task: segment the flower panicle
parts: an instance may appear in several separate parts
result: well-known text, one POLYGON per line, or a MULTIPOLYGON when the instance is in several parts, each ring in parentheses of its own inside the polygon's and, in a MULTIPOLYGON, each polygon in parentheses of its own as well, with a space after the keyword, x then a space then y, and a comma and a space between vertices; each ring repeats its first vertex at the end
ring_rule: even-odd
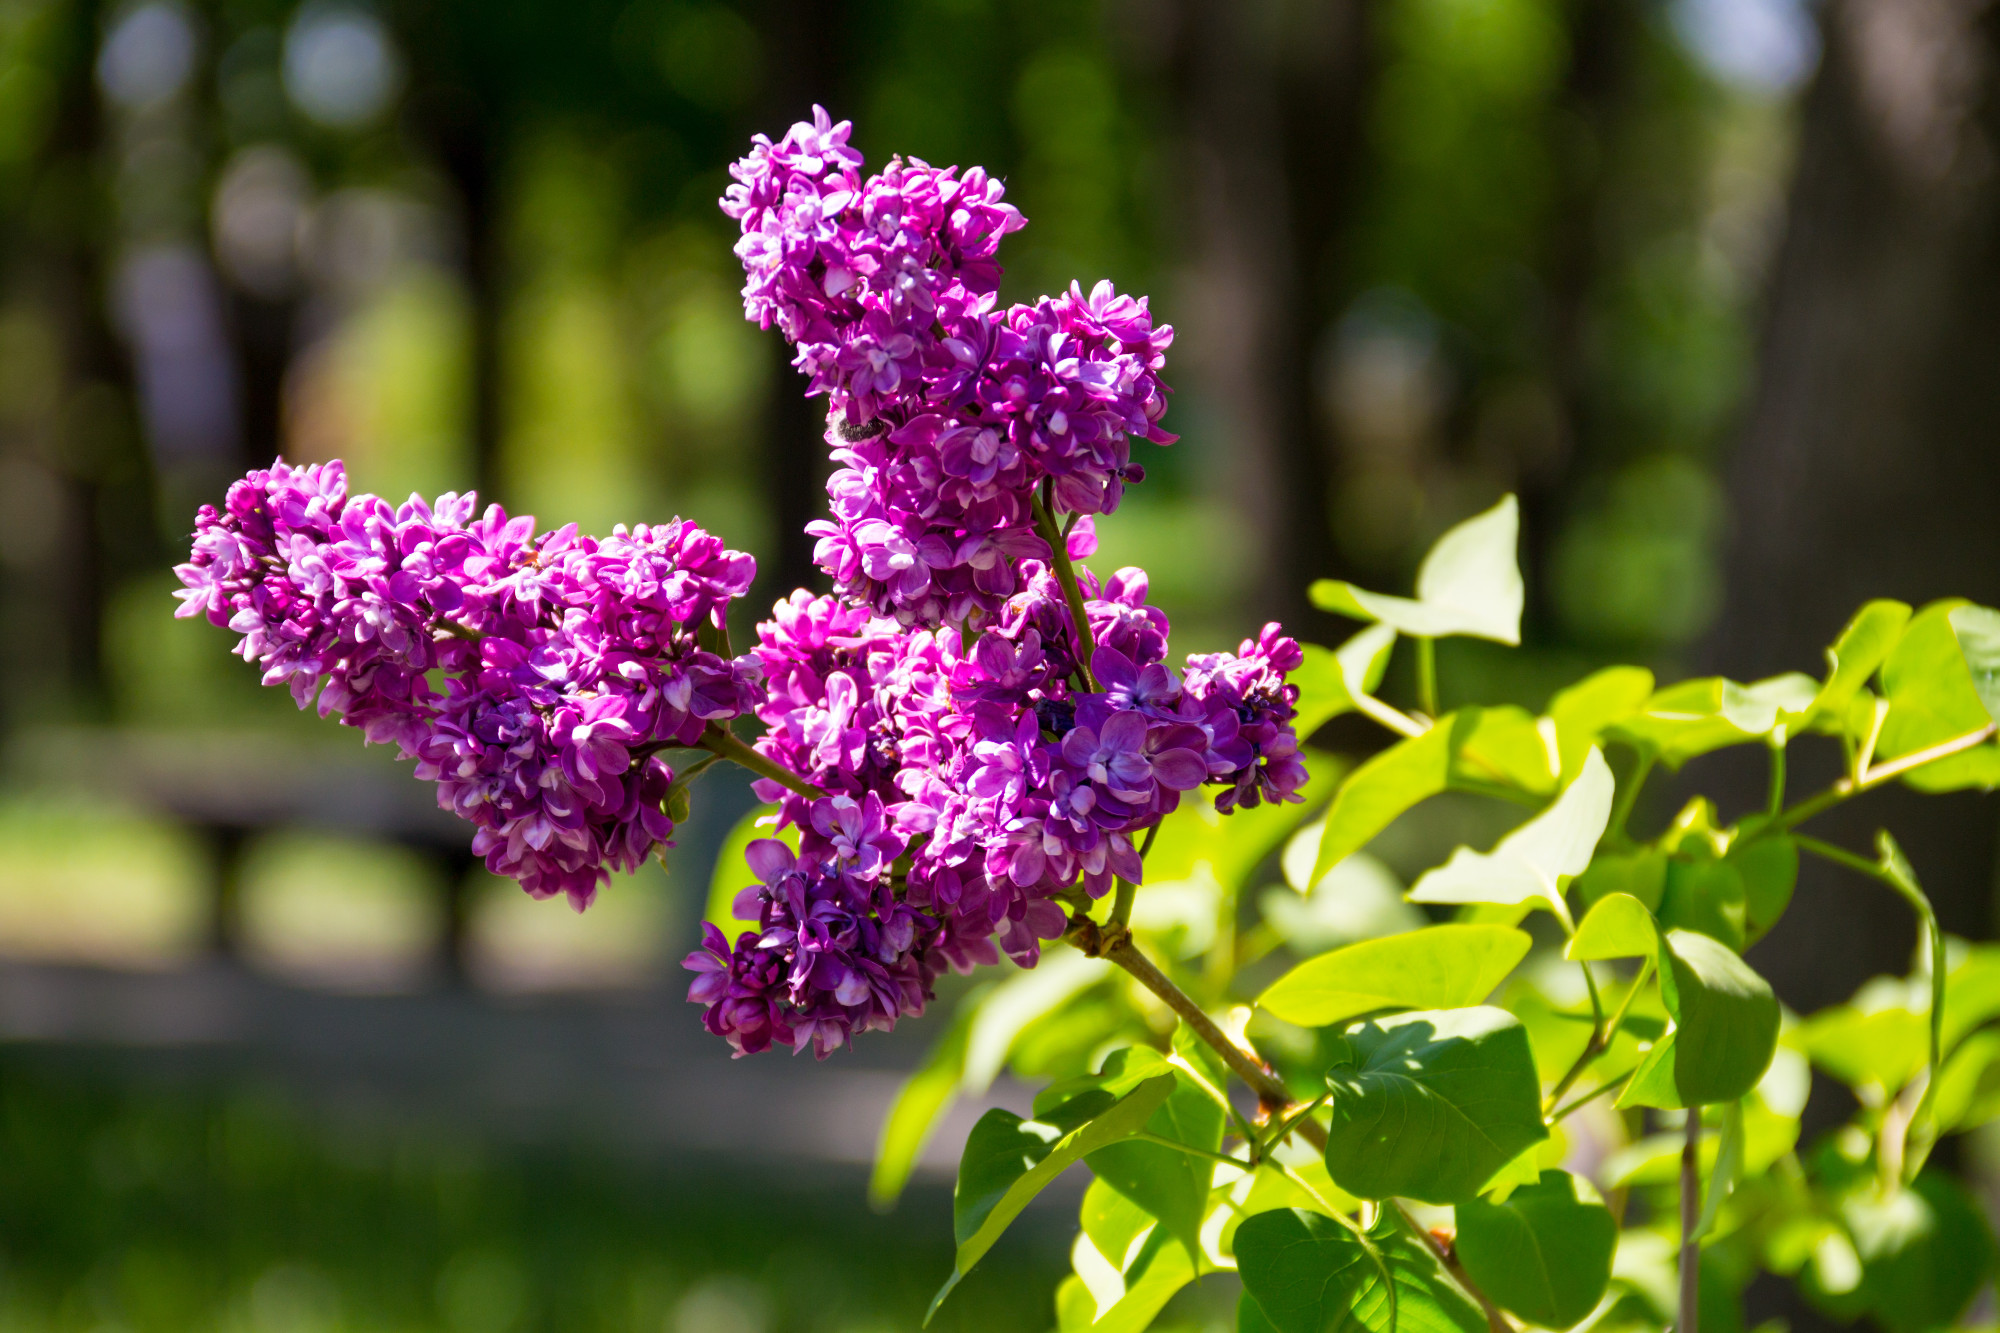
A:
POLYGON ((394 507, 374 495, 350 495, 340 462, 292 468, 281 460, 234 483, 222 508, 199 511, 190 559, 178 567, 182 617, 200 615, 240 636, 235 652, 262 667, 264 684, 287 684, 297 703, 361 729, 370 742, 395 744, 422 778, 436 783, 439 804, 475 824, 473 851, 539 898, 562 893, 581 909, 615 870, 633 870, 673 834, 662 802, 674 774, 656 750, 695 742, 707 724, 748 713, 762 690, 756 658, 725 659, 698 646, 696 626, 717 624, 754 578, 754 560, 686 521, 616 530, 603 540, 579 535, 573 525, 537 535, 533 521, 458 494, 394 507))

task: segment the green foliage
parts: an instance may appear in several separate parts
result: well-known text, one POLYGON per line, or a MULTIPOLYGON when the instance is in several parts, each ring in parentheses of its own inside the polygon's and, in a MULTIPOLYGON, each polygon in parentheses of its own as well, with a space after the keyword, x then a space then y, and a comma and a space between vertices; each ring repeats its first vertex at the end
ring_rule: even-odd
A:
POLYGON ((1609 1285, 1618 1224, 1588 1184, 1561 1170, 1542 1171, 1537 1182, 1514 1191, 1501 1204, 1474 1199, 1459 1204, 1455 1211, 1457 1253, 1469 1276, 1501 1307, 1542 1328, 1565 1328, 1578 1322, 1595 1307, 1609 1285))
POLYGON ((1236 1232, 1236 1253, 1250 1317, 1239 1318, 1238 1331, 1265 1328, 1291 1333, 1477 1333, 1487 1326, 1481 1311, 1443 1275, 1428 1249, 1389 1220, 1365 1235, 1322 1214, 1298 1209, 1276 1209, 1250 1217, 1236 1232))
MULTIPOLYGON (((1336 651, 1310 649, 1300 673, 1302 726, 1351 712, 1383 724, 1392 740, 1357 766, 1320 756, 1303 804, 1223 815, 1192 797, 1162 824, 1128 923, 1134 942, 1162 971, 1066 972, 1065 954, 968 1001, 971 1023, 948 1031, 895 1121, 915 1123, 946 1087, 982 1087, 1001 1066, 1058 1076, 1028 1121, 989 1111, 960 1165, 961 1273, 1034 1190, 1079 1157, 1091 1170, 1072 1276, 1057 1295, 1058 1329, 1140 1331, 1203 1272, 1235 1266, 1243 1278, 1239 1330, 1481 1330, 1484 1300, 1537 1328, 1655 1329, 1678 1320, 1676 1264, 1697 1262, 1703 1333, 1742 1333, 1741 1294, 1759 1268, 1789 1276, 1838 1318, 1871 1317, 1891 1333, 1928 1333, 1955 1320, 1993 1269, 1993 1241, 1958 1185, 1923 1166, 1938 1138, 2000 1119, 2000 947, 1969 948, 1941 936, 1914 868, 1886 831, 1868 857, 1814 838, 1802 825, 1896 778, 1924 790, 1993 785, 2000 768, 1990 706, 2000 689, 2000 615, 1962 602, 1867 604, 1830 647, 1824 679, 1795 674, 1744 684, 1717 677, 1660 686, 1642 667, 1607 667, 1554 694, 1541 716, 1511 703, 1404 711, 1374 696, 1396 638, 1468 633, 1508 642, 1518 628, 1513 507, 1505 503, 1450 533, 1426 562, 1413 600, 1318 584, 1320 604, 1376 622, 1336 651), (1923 927, 1912 976, 1871 980, 1848 1002, 1792 1023, 1743 953, 1792 909, 1803 854, 1829 861, 1904 899, 1923 927), (1728 746, 1753 744, 1770 754, 1770 803, 1731 821, 1699 795, 1655 833, 1635 832, 1632 815, 1650 774, 1728 746), (1508 811, 1490 850, 1435 845, 1401 904, 1395 873, 1445 822, 1442 794, 1508 811), (1851 1123, 1801 1146, 1809 1064, 1855 1091, 1851 1123), (1793 746, 1837 747, 1838 783, 1786 804, 1785 761, 1793 746), (1456 1209, 1451 1245, 1416 1232, 1403 1200, 1456 1209), (1256 1077, 1222 1055, 1252 1038, 1276 1077, 1256 1077), (1686 1113, 1689 1129, 1647 1134, 1643 1108, 1686 1113), (1167 1018, 1161 999, 1207 1011, 1217 1028, 1167 1018), (1226 1089, 1240 1073, 1260 1103, 1254 1124, 1226 1089), (1555 918, 1540 947, 1520 922, 1537 909, 1555 918), (1626 1191, 1622 1227, 1596 1190, 1626 1191), (1677 1223, 1690 1190, 1700 1201, 1687 1237, 1677 1223), (1419 924, 1422 909, 1456 909, 1456 919, 1419 924)), ((1431 689, 1426 642, 1418 688, 1431 689)))
POLYGON ((1519 624, 1524 602, 1524 587, 1513 557, 1518 537, 1519 516, 1515 497, 1509 495, 1491 509, 1450 529, 1436 544, 1419 569, 1415 599, 1372 593, 1343 582, 1324 579, 1313 584, 1309 593, 1316 607, 1385 625, 1405 635, 1426 638, 1465 634, 1512 645, 1519 643, 1519 624))
POLYGON ((1403 1008, 1446 1009, 1476 1005, 1494 991, 1527 953, 1532 941, 1525 932, 1505 925, 1444 924, 1405 934, 1354 944, 1306 961, 1272 984, 1259 998, 1259 1005, 1279 1018, 1305 1026, 1327 1026, 1376 1010, 1403 1008))
POLYGON ((1470 1199, 1523 1150, 1549 1137, 1542 1121, 1540 1088, 1526 1031, 1516 1017, 1496 1008, 1484 1007, 1420 1012, 1352 1027, 1345 1035, 1352 1059, 1335 1064, 1326 1077, 1333 1092, 1326 1157, 1329 1174, 1344 1189, 1360 1198, 1408 1197, 1442 1205, 1470 1199))

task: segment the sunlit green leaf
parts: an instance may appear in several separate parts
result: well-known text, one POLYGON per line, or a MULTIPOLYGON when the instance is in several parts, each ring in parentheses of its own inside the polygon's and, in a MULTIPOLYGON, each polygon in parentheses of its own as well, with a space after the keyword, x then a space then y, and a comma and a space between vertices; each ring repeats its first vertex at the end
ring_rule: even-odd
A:
POLYGON ((1318 1212, 1283 1208, 1248 1217, 1235 1233, 1236 1255, 1248 1305, 1255 1306, 1248 1319, 1239 1314, 1238 1331, 1268 1329, 1284 1333, 1485 1333, 1487 1322, 1478 1307, 1446 1277, 1428 1249, 1387 1220, 1363 1243, 1351 1230, 1318 1212), (1384 1279, 1385 1268, 1394 1284, 1393 1297, 1384 1279))
POLYGON ((1943 1043, 1948 1049, 1970 1031, 2000 1016, 2000 946, 1976 945, 1964 949, 1962 954, 1948 959, 1943 1043))
POLYGON ((1600 853, 1573 883, 1577 895, 1587 907, 1614 893, 1624 894, 1636 899, 1650 911, 1657 912, 1663 899, 1667 873, 1667 858, 1658 848, 1648 847, 1629 854, 1600 853))
POLYGON ((1940 1127, 1948 1131, 1974 1128, 2000 1118, 2000 1029, 1989 1029, 1974 1034, 1957 1047, 1942 1066, 1934 1099, 1935 1112, 1940 1127))
POLYGON ((1310 587, 1311 600, 1320 608, 1359 619, 1375 621, 1417 638, 1467 634, 1513 645, 1519 643, 1519 624, 1524 602, 1524 588, 1516 560, 1519 521, 1517 500, 1509 494, 1491 509, 1452 528, 1437 541, 1419 569, 1415 600, 1370 592, 1341 581, 1319 580, 1310 587))
POLYGON ((1446 790, 1455 746, 1454 731, 1469 733, 1476 722, 1476 713, 1464 712, 1446 717, 1421 735, 1403 740, 1369 759, 1347 776, 1332 799, 1312 876, 1315 881, 1344 857, 1360 849, 1399 816, 1423 800, 1446 790))
MULTIPOLYGON (((1096 1150, 1085 1159, 1092 1173, 1158 1220, 1182 1245, 1192 1262, 1200 1261, 1199 1233, 1214 1172, 1214 1162, 1157 1143, 1129 1140, 1096 1150)), ((1221 1148, 1226 1111, 1185 1074, 1178 1074, 1175 1090, 1145 1123, 1149 1132, 1214 1154, 1221 1148)), ((1155 1052, 1140 1047, 1112 1052, 1103 1071, 1109 1084, 1116 1086, 1132 1072, 1173 1072, 1155 1052)))
POLYGON ((1753 942, 1775 925, 1790 903, 1798 873, 1798 852, 1796 844, 1789 836, 1773 835, 1754 838, 1732 845, 1725 860, 1736 868, 1742 878, 1747 938, 1753 942))
POLYGON ((1598 960, 1622 957, 1654 955, 1659 945, 1658 927, 1652 913, 1635 897, 1619 892, 1600 898, 1584 917, 1566 948, 1565 957, 1574 960, 1598 960))
POLYGON ((1618 1231, 1616 1222, 1590 1186, 1562 1170, 1542 1171, 1538 1182, 1515 1190, 1502 1205, 1474 1199, 1456 1206, 1457 1254, 1468 1275, 1496 1304, 1535 1325, 1560 1330, 1578 1322, 1593 1309, 1608 1287, 1618 1231))
POLYGON ((1280 1019, 1310 1027, 1324 1026, 1378 1010, 1398 1008, 1456 1009, 1482 1002, 1525 956, 1532 939, 1523 931, 1507 926, 1442 924, 1416 931, 1358 943, 1306 961, 1270 985, 1258 999, 1259 1005, 1280 1019))
POLYGON ((1885 978, 1857 993, 1856 1003, 1836 1006, 1817 1012, 1798 1028, 1796 1041, 1815 1064, 1854 1087, 1870 1086, 1894 1094, 1926 1067, 1928 1056, 1928 989, 1885 978))
POLYGON ((1359 1025, 1346 1032, 1353 1063, 1336 1065, 1326 1076, 1333 1092, 1326 1161, 1334 1182, 1360 1198, 1399 1196, 1450 1204, 1475 1196, 1499 1170, 1526 1148, 1548 1137, 1541 1116, 1540 1086, 1526 1032, 1518 1019, 1498 1008, 1483 1006, 1409 1014, 1359 1025))
POLYGON ((1481 709, 1470 733, 1460 742, 1453 766, 1454 779, 1511 786, 1539 795, 1552 794, 1556 789, 1560 765, 1553 724, 1535 718, 1519 707, 1507 705, 1481 709))
POLYGON ((1424 874, 1408 895, 1413 902, 1438 903, 1541 904, 1567 923, 1568 913, 1563 894, 1570 880, 1586 868, 1608 821, 1615 782, 1600 752, 1587 757, 1578 777, 1549 808, 1510 833, 1489 853, 1478 853, 1461 846, 1444 866, 1424 874))
POLYGON ((1716 677, 1689 680, 1658 691, 1639 713, 1612 726, 1608 734, 1651 748, 1670 767, 1677 768, 1692 758, 1721 748, 1768 738, 1781 726, 1794 733, 1811 715, 1820 686, 1813 678, 1795 672, 1746 685, 1716 677))
POLYGON ((1695 931, 1720 941, 1733 950, 1740 950, 1745 942, 1746 892, 1743 876, 1736 864, 1706 855, 1678 854, 1668 859, 1666 880, 1658 915, 1663 926, 1695 931))
POLYGON ((1685 1105, 1732 1101, 1752 1090, 1772 1062, 1782 1014, 1768 983, 1730 949, 1707 935, 1679 929, 1667 931, 1662 942, 1661 980, 1668 1007, 1675 1019, 1674 1083, 1685 1105))
POLYGON ((1293 726, 1298 737, 1308 738, 1325 722, 1354 708, 1356 697, 1373 693, 1379 684, 1397 636, 1393 627, 1377 624, 1362 630, 1333 651, 1315 644, 1303 645, 1304 662, 1287 679, 1301 689, 1293 726))
POLYGON ((1178 1246, 1148 1243, 1144 1260, 1137 1261, 1113 1304, 1100 1310, 1097 1299, 1077 1277, 1067 1280, 1058 1294, 1058 1333, 1143 1333, 1173 1296, 1195 1278, 1195 1265, 1178 1246))
POLYGON ((1643 667, 1615 666, 1600 670, 1553 696, 1546 712, 1556 729, 1562 781, 1566 783, 1575 777, 1590 749, 1599 743, 1605 729, 1640 712, 1654 691, 1654 675, 1643 667))
POLYGON ((1881 599, 1865 603, 1827 652, 1829 673, 1816 701, 1818 712, 1840 717, 1895 647, 1911 617, 1912 608, 1903 602, 1881 599))
POLYGON ((2000 722, 2000 611, 1974 605, 1964 605, 1950 611, 1948 619, 1968 666, 1974 687, 1990 718, 2000 722))
POLYGON ((1170 1073, 1154 1076, 1067 1130, 1057 1123, 1024 1119, 999 1107, 988 1111, 974 1126, 961 1157, 953 1209, 957 1251, 954 1271, 932 1301, 926 1321, 1032 1199, 1068 1167, 1092 1152, 1136 1133, 1173 1092, 1176 1080, 1170 1073))
MULTIPOLYGON (((1877 743, 1875 759, 1879 763, 1919 751, 1989 726, 1992 722, 1950 618, 1957 610, 1973 608, 1959 600, 1936 601, 1916 614, 1880 669, 1884 694, 1890 706, 1877 743)), ((1989 742, 1913 770, 1904 781, 1922 791, 1940 791, 2000 785, 2000 749, 1989 742)))

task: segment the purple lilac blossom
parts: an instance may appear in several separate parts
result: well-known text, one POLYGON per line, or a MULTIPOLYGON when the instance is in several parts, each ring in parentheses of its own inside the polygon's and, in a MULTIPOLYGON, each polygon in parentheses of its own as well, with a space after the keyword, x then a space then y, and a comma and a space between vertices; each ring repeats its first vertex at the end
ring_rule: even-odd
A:
POLYGON ((297 703, 361 728, 368 741, 394 743, 422 778, 436 782, 439 804, 476 824, 473 851, 538 898, 562 893, 581 910, 614 870, 634 870, 672 835, 662 804, 674 773, 654 751, 696 741, 706 725, 746 713, 763 692, 756 658, 726 659, 697 646, 696 627, 715 624, 754 578, 754 560, 687 522, 617 529, 603 540, 578 534, 573 525, 536 535, 533 520, 478 506, 470 493, 393 506, 374 495, 349 495, 340 462, 294 468, 280 461, 231 485, 223 510, 201 508, 189 561, 179 566, 181 616, 202 615, 242 636, 235 651, 264 668, 264 684, 288 684, 297 703))
POLYGON ((1166 445, 1176 438, 1160 427, 1169 391, 1158 375, 1174 331, 1153 325, 1146 299, 1121 296, 1107 283, 997 310, 998 243, 1026 222, 983 169, 934 168, 918 160, 895 159, 877 176, 861 179, 861 157, 847 145, 852 126, 815 107, 813 121, 796 124, 776 144, 759 135, 749 156, 736 163, 722 209, 740 224, 746 316, 763 327, 777 326, 797 348, 796 365, 830 401, 828 438, 840 467, 829 482, 831 517, 809 525, 817 560, 844 594, 906 624, 982 623, 1019 589, 1019 562, 1051 555, 1034 522, 1030 497, 1045 486, 1052 513, 1090 515, 1115 511, 1126 483, 1144 476, 1129 454, 1131 437, 1166 445))
POLYGON ((1146 577, 1124 569, 1100 586, 1088 569, 1078 570, 1095 643, 1089 662, 1098 690, 1081 689, 1076 633, 1052 571, 1024 560, 1019 590, 980 632, 914 630, 839 598, 795 592, 759 630, 758 654, 766 682, 759 752, 832 795, 814 800, 762 779, 758 791, 800 835, 799 856, 768 849, 751 857, 760 882, 737 900, 736 916, 761 923, 730 946, 717 931, 686 964, 700 974, 688 997, 707 1006, 705 1023, 744 1054, 781 1041, 825 1055, 853 1034, 923 1011, 937 974, 997 961, 1000 950, 1027 967, 1066 926, 1071 904, 1144 876, 1137 844, 1191 789, 1213 784, 1219 808, 1295 799, 1306 776, 1289 723, 1298 692, 1284 680, 1303 655, 1273 624, 1234 654, 1199 655, 1179 674, 1166 665, 1168 620, 1146 602, 1146 577), (801 925, 819 911, 870 941, 864 1004, 851 944, 832 945, 801 925), (901 942, 901 952, 880 953, 882 941, 901 942))

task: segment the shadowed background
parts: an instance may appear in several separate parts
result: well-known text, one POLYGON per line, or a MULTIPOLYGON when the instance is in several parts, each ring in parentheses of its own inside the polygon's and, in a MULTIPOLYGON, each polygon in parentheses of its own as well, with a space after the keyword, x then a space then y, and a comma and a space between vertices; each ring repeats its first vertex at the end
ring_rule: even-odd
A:
MULTIPOLYGON (((9 1330, 647 1329, 850 1333, 911 1326, 949 1263, 948 1170, 973 1107, 941 1133, 927 1176, 893 1216, 864 1214, 860 1178, 897 1075, 932 1036, 919 1022, 817 1069, 776 1056, 731 1065, 680 996, 716 844, 751 799, 743 783, 711 776, 665 868, 620 880, 582 917, 484 875, 458 826, 388 757, 259 687, 211 626, 172 620, 169 592, 195 507, 268 459, 346 459, 356 487, 395 497, 471 487, 553 527, 691 517, 758 555, 762 577, 737 629, 792 586, 820 584, 802 528, 824 505, 825 445, 780 340, 742 322, 731 227, 715 208, 731 159, 823 101, 877 166, 891 153, 992 168, 1032 223, 1005 246, 1008 301, 1108 276, 1174 325, 1172 449, 1140 447, 1149 478, 1103 526, 1100 568, 1144 564, 1188 651, 1228 646, 1272 616, 1323 642, 1352 628, 1305 607, 1305 584, 1332 575, 1400 592, 1432 538, 1510 489, 1523 497, 1527 648, 1440 647, 1443 694, 1541 704, 1562 681, 1610 660, 1747 678, 1820 665, 1820 650, 1864 597, 2000 599, 2000 28, 1977 0, 391 0, 0 1, 0 1319, 9 1330)), ((1796 909, 1754 955, 1792 1007, 1810 1011, 1907 962, 1913 932, 1897 902, 1811 865, 1796 909)), ((1896 800, 1828 821, 1852 841, 1893 820, 1952 932, 1993 936, 1995 810, 1981 796, 1896 800)), ((1043 1329, 1069 1223, 1017 1229, 944 1322, 975 1329, 1043 1329)), ((1751 806, 1763 797, 1761 759, 1725 753, 1693 776, 1751 806)), ((1758 1286, 1750 1315, 1815 1319, 1758 1286)), ((1379 744, 1336 724, 1323 744, 1379 744)))

